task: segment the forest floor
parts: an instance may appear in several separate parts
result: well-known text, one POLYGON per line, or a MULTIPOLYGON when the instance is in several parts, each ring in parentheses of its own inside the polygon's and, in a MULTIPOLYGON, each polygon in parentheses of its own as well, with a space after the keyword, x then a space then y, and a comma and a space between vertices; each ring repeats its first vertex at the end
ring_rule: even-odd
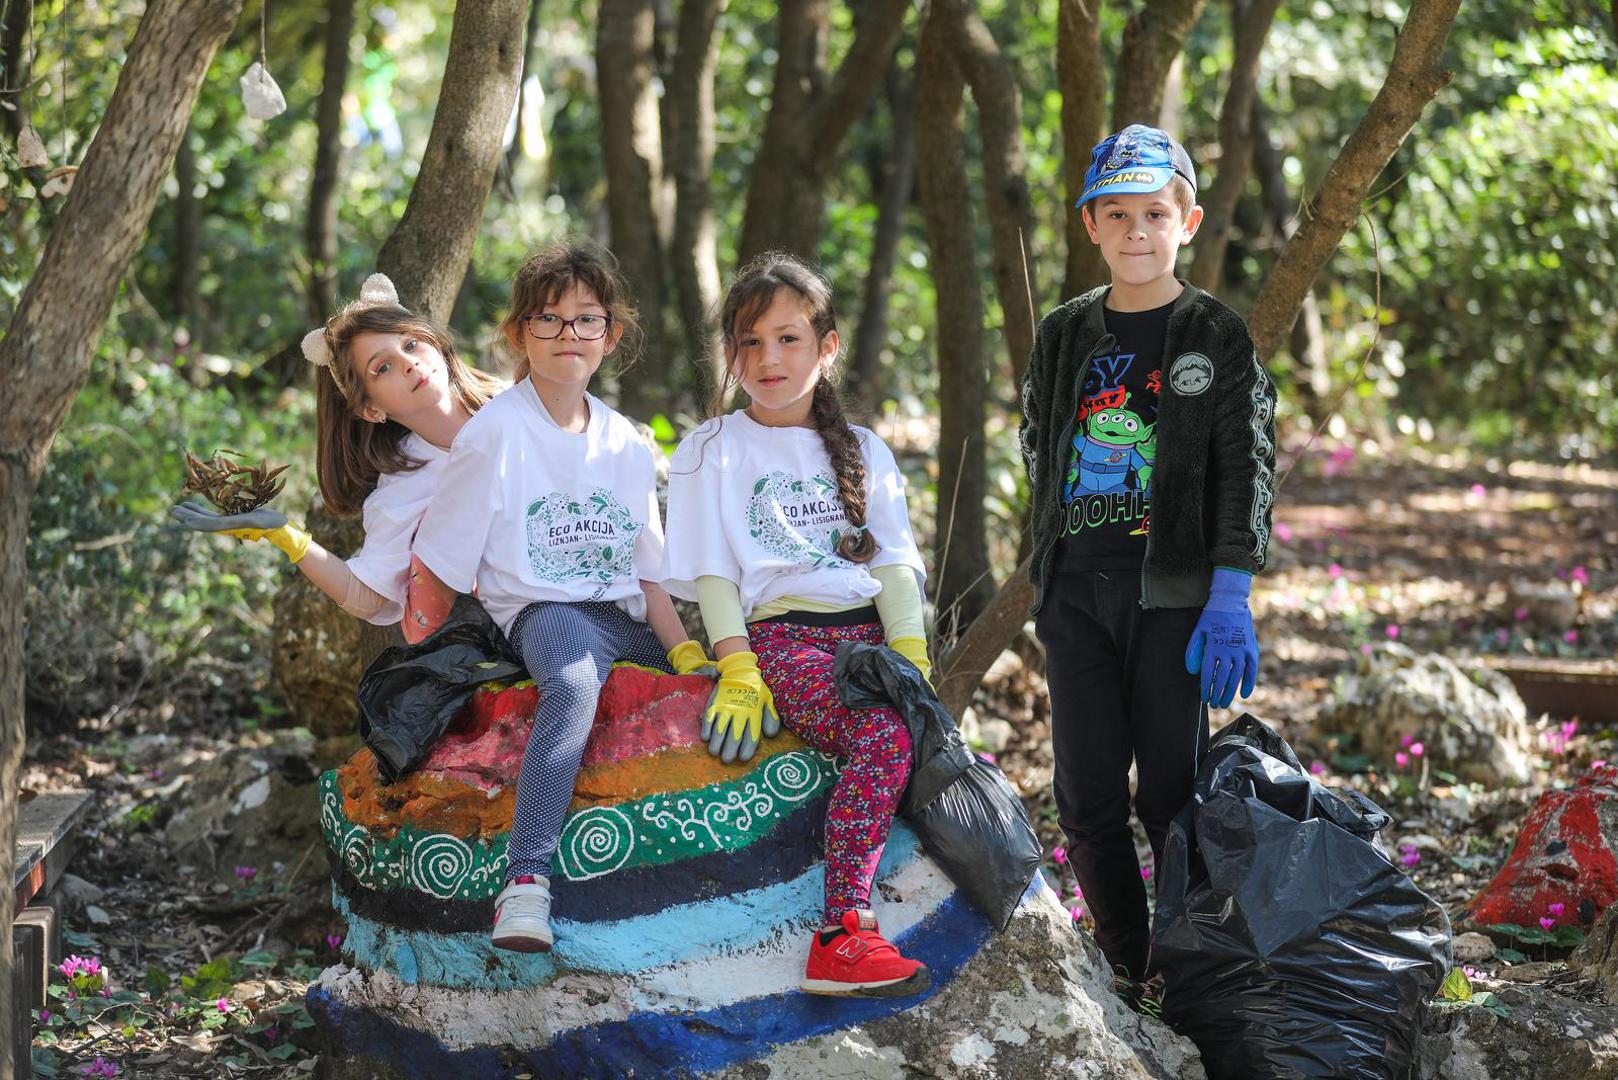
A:
MULTIPOLYGON (((1254 697, 1212 718, 1216 728, 1248 710, 1276 727, 1327 783, 1352 785, 1389 810, 1396 822, 1383 837, 1390 851, 1403 844, 1408 873, 1456 916, 1506 858, 1523 814, 1544 789, 1571 781, 1595 758, 1618 758, 1618 732, 1583 721, 1564 731, 1565 718, 1537 717, 1545 738, 1530 785, 1491 791, 1347 753, 1310 729, 1339 676, 1389 639, 1464 661, 1509 655, 1612 660, 1618 645, 1618 470, 1402 452, 1312 453, 1286 480, 1277 503, 1274 556, 1254 595, 1264 662, 1254 697), (1519 600, 1525 589, 1559 583, 1575 593, 1573 624, 1546 626, 1519 600)), ((89 788, 97 803, 71 874, 87 883, 68 902, 66 952, 96 960, 100 972, 59 980, 35 1043, 35 1073, 42 1076, 299 1076, 316 1067, 303 992, 323 967, 337 961, 341 926, 329 909, 325 859, 315 842, 293 844, 268 865, 236 865, 229 837, 211 837, 182 855, 170 850, 163 827, 206 787, 190 779, 200 769, 253 754, 286 754, 286 738, 231 719, 245 711, 246 696, 137 703, 104 723, 30 739, 24 789, 89 788)), ((1085 923, 1082 899, 1074 899, 1051 803, 1047 706, 1038 666, 1011 666, 978 697, 978 715, 1010 721, 1012 732, 996 759, 1024 796, 1049 853, 1045 870, 1085 923)), ((1529 956, 1508 950, 1478 973, 1486 981, 1529 956)), ((314 797, 269 801, 262 812, 296 806, 313 815, 314 797)), ((1535 975, 1555 979, 1555 965, 1535 975)))

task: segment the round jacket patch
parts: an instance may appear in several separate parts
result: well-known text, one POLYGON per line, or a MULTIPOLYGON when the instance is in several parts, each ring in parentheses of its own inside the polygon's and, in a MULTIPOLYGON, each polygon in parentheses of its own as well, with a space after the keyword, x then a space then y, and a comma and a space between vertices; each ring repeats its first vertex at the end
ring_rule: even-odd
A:
POLYGON ((1205 391, 1213 383, 1213 366, 1211 361, 1206 355, 1194 352, 1180 355, 1174 362, 1169 373, 1169 381, 1174 390, 1184 396, 1195 396, 1205 391))

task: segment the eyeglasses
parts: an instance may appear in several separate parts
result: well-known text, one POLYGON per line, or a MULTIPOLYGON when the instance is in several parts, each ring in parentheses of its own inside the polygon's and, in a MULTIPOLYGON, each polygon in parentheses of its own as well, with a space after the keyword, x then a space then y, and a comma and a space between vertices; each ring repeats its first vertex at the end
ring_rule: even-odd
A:
POLYGON ((583 341, 599 340, 606 335, 612 320, 611 316, 584 314, 571 319, 564 319, 554 314, 529 315, 523 321, 530 336, 538 340, 552 340, 560 336, 564 328, 571 327, 577 339, 583 341))

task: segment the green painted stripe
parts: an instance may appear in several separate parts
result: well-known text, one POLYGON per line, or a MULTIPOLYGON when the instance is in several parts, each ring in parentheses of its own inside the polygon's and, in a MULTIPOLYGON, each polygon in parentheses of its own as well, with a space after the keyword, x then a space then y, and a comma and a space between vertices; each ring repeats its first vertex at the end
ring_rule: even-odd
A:
MULTIPOLYGON (((625 869, 668 864, 718 851, 736 851, 760 840, 799 805, 832 786, 838 772, 832 758, 811 749, 776 754, 740 779, 653 796, 612 806, 587 807, 570 813, 565 821, 555 864, 560 878, 581 882, 625 869)), ((321 826, 326 842, 362 886, 378 891, 415 890, 440 899, 482 899, 496 896, 505 884, 508 835, 473 840, 406 827, 373 830, 350 822, 343 813, 335 770, 321 777, 321 826)))

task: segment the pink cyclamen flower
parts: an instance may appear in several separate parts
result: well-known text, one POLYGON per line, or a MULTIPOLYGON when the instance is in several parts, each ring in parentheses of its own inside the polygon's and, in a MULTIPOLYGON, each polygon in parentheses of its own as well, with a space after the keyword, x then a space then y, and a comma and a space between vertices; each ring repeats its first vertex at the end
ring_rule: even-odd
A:
POLYGON ((1149 865, 1145 865, 1140 868, 1140 875, 1143 881, 1150 881, 1153 875, 1153 867, 1149 865))
POLYGON ((250 881, 257 876, 258 870, 255 866, 237 866, 234 871, 236 877, 244 881, 250 881))
POLYGON ((233 1007, 231 1001, 227 998, 222 997, 216 1001, 216 1007, 220 1013, 229 1013, 233 1007))
POLYGON ((1563 634, 1563 641, 1569 644, 1575 644, 1578 640, 1578 630, 1570 629, 1563 634))
POLYGON ((99 959, 95 957, 82 957, 75 955, 70 955, 60 964, 58 969, 65 978, 71 979, 77 975, 96 976, 101 973, 101 967, 99 959))
POLYGON ((1069 908, 1073 921, 1077 922, 1081 920, 1086 916, 1082 905, 1075 904, 1069 908))
POLYGON ((1414 742, 1410 747, 1410 752, 1413 757, 1421 757, 1424 753, 1424 744, 1421 742, 1414 742))
POLYGON ((1413 867, 1419 864, 1421 860, 1421 855, 1415 844, 1407 842, 1399 846, 1400 854, 1400 862, 1407 868, 1413 867))
POLYGON ((1595 759, 1590 764, 1592 768, 1604 768, 1608 763, 1606 759, 1595 759))
POLYGON ((1513 615, 1514 621, 1521 623, 1526 621, 1529 613, 1526 606, 1519 606, 1514 610, 1513 615))
POLYGON ((1388 624, 1385 629, 1385 634, 1391 640, 1397 640, 1401 631, 1397 624, 1388 624))
POLYGON ((1273 531, 1275 538, 1282 543, 1287 543, 1291 541, 1293 537, 1293 532, 1287 524, 1283 522, 1278 522, 1274 524, 1273 531))
POLYGON ((325 939, 327 946, 330 950, 335 951, 340 947, 343 941, 342 935, 334 934, 328 934, 325 939))
POLYGON ((1365 642, 1360 645, 1360 650, 1363 655, 1371 655, 1373 651, 1373 645, 1369 642, 1365 642))
POLYGON ((1509 632, 1503 628, 1497 630, 1495 634, 1495 638, 1497 646, 1504 647, 1509 641, 1509 632))
POLYGON ((84 1077, 112 1078, 119 1076, 119 1069, 116 1063, 98 1055, 80 1071, 84 1077))
POLYGON ((1565 904, 1562 902, 1553 902, 1548 904, 1547 911, 1551 916, 1560 917, 1565 913, 1565 904))
POLYGON ((1542 916, 1538 921, 1541 928, 1548 931, 1556 926, 1556 920, 1549 916, 1542 916))
POLYGON ((996 760, 996 756, 994 754, 986 752, 982 752, 978 755, 982 761, 991 764, 995 764, 996 760))
POLYGON ((1395 763, 1399 768, 1403 768, 1409 765, 1410 759, 1409 755, 1403 751, 1398 751, 1395 755, 1395 763))
POLYGON ((37 1013, 37 1021, 41 1024, 47 1024, 53 1014, 47 1009, 40 1009, 37 1013))
POLYGON ((1400 737, 1400 747, 1408 749, 1413 743, 1415 738, 1414 735, 1406 733, 1400 737))
POLYGON ((1586 586, 1590 585, 1590 577, 1584 565, 1579 565, 1574 567, 1571 573, 1572 580, 1586 586))
POLYGON ((1321 761, 1316 760, 1311 763, 1309 767, 1310 774, 1314 776, 1321 776, 1327 774, 1327 766, 1321 761))
POLYGON ((1465 965, 1462 970, 1469 980, 1475 980, 1481 977, 1482 973, 1469 965, 1465 965))
POLYGON ((1560 730, 1561 734, 1564 739, 1570 739, 1574 737, 1577 731, 1578 724, 1578 720, 1569 720, 1563 722, 1560 726, 1560 730))
POLYGON ((1472 497, 1480 499, 1486 496, 1487 490, 1483 484, 1479 483, 1473 483, 1469 489, 1469 493, 1472 497))
POLYGON ((1328 568, 1328 575, 1331 579, 1335 580, 1341 577, 1343 573, 1343 569, 1341 565, 1334 562, 1328 568))
POLYGON ((1052 850, 1051 857, 1054 862, 1059 865, 1067 864, 1067 852, 1064 846, 1058 845, 1052 850))

